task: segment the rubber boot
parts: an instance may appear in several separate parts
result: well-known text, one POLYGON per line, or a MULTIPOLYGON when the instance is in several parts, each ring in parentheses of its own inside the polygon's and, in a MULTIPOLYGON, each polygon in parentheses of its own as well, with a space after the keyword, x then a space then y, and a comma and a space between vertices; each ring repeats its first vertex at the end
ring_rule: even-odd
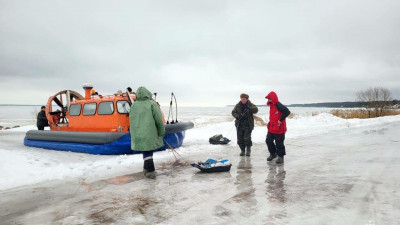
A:
POLYGON ((281 158, 280 155, 276 161, 276 164, 283 164, 284 162, 284 157, 282 156, 281 158))
POLYGON ((251 146, 247 146, 246 152, 246 156, 250 156, 251 154, 251 146))
POLYGON ((278 154, 274 153, 272 155, 271 153, 267 159, 267 161, 271 161, 278 156, 276 155, 278 154))
POLYGON ((245 146, 240 146, 241 151, 240 156, 244 156, 245 154, 245 146))
POLYGON ((155 179, 156 178, 156 174, 154 164, 153 159, 148 159, 144 161, 144 166, 143 170, 144 176, 151 179, 155 179))

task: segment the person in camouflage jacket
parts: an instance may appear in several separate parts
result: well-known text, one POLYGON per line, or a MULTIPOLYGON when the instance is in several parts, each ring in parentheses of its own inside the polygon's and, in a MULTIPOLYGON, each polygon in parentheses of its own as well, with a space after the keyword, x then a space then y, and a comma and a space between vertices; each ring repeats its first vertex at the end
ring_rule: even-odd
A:
POLYGON ((253 114, 257 114, 258 110, 257 106, 250 102, 248 95, 243 93, 239 96, 241 100, 237 103, 232 112, 232 116, 236 119, 235 124, 237 131, 237 143, 239 146, 241 151, 240 156, 244 156, 246 153, 246 156, 250 156, 252 143, 251 136, 252 131, 254 128, 254 118, 253 114))

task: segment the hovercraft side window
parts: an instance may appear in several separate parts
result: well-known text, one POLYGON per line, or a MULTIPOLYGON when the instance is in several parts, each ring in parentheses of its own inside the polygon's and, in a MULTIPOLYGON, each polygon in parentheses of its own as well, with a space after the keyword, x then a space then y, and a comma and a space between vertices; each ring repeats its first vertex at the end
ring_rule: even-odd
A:
POLYGON ((113 102, 109 101, 111 102, 103 102, 99 103, 99 107, 98 112, 99 115, 110 115, 114 113, 114 106, 113 102))
POLYGON ((81 112, 81 104, 71 104, 70 106, 69 115, 72 116, 79 116, 81 112))
POLYGON ((95 103, 86 103, 83 108, 83 115, 87 116, 90 115, 94 115, 96 111, 97 104, 95 103))
POLYGON ((121 114, 128 114, 130 110, 130 106, 128 102, 126 101, 118 101, 117 104, 117 111, 121 114))

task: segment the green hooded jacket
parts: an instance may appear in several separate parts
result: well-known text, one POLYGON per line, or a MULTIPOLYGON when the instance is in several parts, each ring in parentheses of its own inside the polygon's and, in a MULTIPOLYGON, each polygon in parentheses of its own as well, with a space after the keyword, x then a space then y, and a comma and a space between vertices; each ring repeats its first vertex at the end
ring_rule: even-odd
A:
POLYGON ((144 87, 139 87, 136 92, 136 100, 131 106, 129 115, 130 123, 131 149, 137 151, 151 151, 159 148, 164 146, 163 139, 164 134, 165 136, 165 127, 163 121, 162 114, 158 104, 152 100, 152 96, 151 92, 144 87))

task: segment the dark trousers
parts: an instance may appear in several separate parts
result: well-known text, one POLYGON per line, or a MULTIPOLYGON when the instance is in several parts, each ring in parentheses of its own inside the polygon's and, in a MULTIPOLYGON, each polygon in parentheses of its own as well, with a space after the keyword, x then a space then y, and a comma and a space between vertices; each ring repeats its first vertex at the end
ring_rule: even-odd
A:
POLYGON ((237 144, 241 147, 252 146, 252 142, 251 137, 252 130, 248 127, 239 127, 237 130, 237 144))
POLYGON ((38 128, 38 130, 44 130, 44 126, 37 126, 38 128))
POLYGON ((284 143, 285 138, 285 134, 275 134, 268 132, 266 139, 266 143, 268 147, 268 151, 272 154, 276 153, 278 156, 282 157, 287 154, 286 153, 284 143))
POLYGON ((150 172, 156 171, 155 170, 155 168, 153 158, 153 151, 143 151, 142 154, 143 152, 144 167, 143 167, 145 171, 150 172))
POLYGON ((145 160, 154 158, 153 157, 153 151, 144 151, 142 152, 143 154, 143 159, 145 160))

